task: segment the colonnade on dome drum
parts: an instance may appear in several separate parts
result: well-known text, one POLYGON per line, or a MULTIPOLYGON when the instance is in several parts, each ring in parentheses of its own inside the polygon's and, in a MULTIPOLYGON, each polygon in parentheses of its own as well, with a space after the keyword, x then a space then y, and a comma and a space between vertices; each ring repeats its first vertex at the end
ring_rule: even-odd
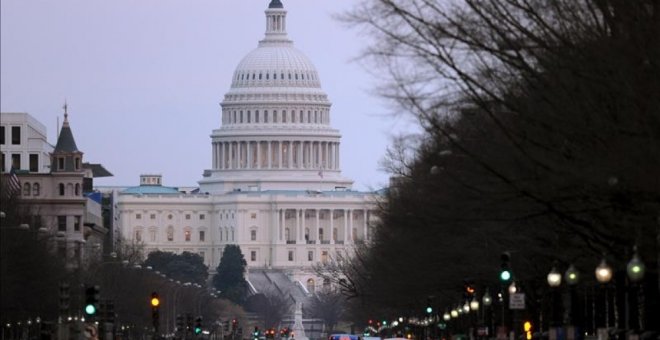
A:
POLYGON ((340 170, 339 142, 311 140, 251 140, 243 141, 213 142, 213 169, 218 170, 251 169, 317 169, 340 170))

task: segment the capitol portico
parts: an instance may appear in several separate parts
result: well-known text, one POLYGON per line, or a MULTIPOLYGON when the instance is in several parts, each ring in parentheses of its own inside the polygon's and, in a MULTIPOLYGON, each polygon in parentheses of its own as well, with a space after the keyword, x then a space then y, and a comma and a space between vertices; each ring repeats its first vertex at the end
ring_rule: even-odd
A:
POLYGON ((293 45, 287 34, 286 11, 279 0, 272 0, 266 10, 266 36, 239 63, 233 75, 230 88, 221 103, 220 126, 211 132, 211 169, 205 170, 198 189, 191 193, 183 193, 175 188, 165 187, 159 175, 143 175, 139 186, 126 189, 118 194, 119 227, 124 238, 144 243, 146 251, 160 250, 177 252, 190 251, 202 255, 210 270, 215 270, 225 245, 236 244, 240 246, 250 269, 264 268, 285 270, 290 278, 313 290, 315 276, 311 270, 313 264, 326 261, 339 253, 350 253, 353 244, 370 240, 374 216, 376 193, 352 191, 353 180, 342 177, 340 162, 340 132, 331 126, 331 103, 322 88, 319 74, 309 59, 293 45))

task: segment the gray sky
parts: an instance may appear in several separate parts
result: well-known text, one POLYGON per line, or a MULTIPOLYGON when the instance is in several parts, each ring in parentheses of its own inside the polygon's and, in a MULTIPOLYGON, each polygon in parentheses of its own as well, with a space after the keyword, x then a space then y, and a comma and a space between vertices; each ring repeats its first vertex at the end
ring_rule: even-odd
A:
MULTIPOLYGON (((85 161, 102 164, 116 176, 96 180, 96 185, 137 185, 140 173, 161 173, 166 186, 195 186, 203 171, 211 166, 210 130, 220 126, 220 101, 229 88, 232 74, 242 57, 256 47, 265 30, 265 10, 269 0, 116 0, 110 1, 88 0, 2 0, 1 5, 1 112, 28 112, 47 126, 49 143, 55 144, 57 116, 62 121, 63 100, 68 100, 70 121, 78 147, 85 153, 85 161)), ((283 0, 287 14, 287 30, 296 47, 310 58, 318 70, 323 88, 332 102, 331 124, 342 133, 341 156, 343 175, 355 180, 354 188, 361 190, 387 185, 387 175, 378 166, 393 131, 400 130, 403 123, 387 115, 389 108, 369 91, 376 80, 355 60, 367 40, 355 30, 346 28, 330 16, 351 8, 358 1, 340 0, 283 0)))

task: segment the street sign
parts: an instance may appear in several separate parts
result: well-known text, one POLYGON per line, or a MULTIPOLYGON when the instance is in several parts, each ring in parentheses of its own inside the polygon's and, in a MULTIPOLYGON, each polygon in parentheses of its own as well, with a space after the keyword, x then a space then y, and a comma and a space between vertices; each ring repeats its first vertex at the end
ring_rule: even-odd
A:
POLYGON ((512 293, 511 295, 510 293, 509 304, 509 308, 512 309, 522 310, 525 309, 525 294, 523 293, 512 293))

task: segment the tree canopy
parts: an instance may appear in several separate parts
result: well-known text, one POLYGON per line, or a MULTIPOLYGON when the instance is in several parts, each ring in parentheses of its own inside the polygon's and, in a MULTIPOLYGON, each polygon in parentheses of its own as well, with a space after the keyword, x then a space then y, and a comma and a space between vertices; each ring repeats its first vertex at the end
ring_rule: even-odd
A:
POLYGON ((658 253, 657 234, 660 206, 660 4, 656 1, 591 0, 585 1, 558 0, 450 1, 413 0, 409 1, 367 0, 342 18, 369 33, 373 38, 363 57, 377 67, 383 82, 379 93, 392 102, 398 112, 404 112, 417 121, 422 131, 417 137, 403 136, 390 148, 384 165, 397 179, 381 205, 381 219, 370 247, 356 251, 356 257, 333 268, 344 275, 328 275, 350 296, 383 308, 419 308, 430 295, 446 305, 457 302, 465 278, 474 278, 481 286, 495 281, 500 252, 509 250, 517 279, 543 278, 555 260, 565 267, 572 262, 583 272, 592 272, 603 253, 620 269, 630 258, 633 245, 637 245, 642 258, 650 262, 658 253))
POLYGON ((208 275, 208 267, 204 265, 203 258, 198 254, 185 251, 179 255, 171 252, 156 251, 149 253, 144 263, 145 266, 149 266, 175 280, 182 282, 196 283, 205 286, 208 275))
POLYGON ((239 246, 237 245, 227 245, 224 249, 220 262, 217 267, 216 274, 213 278, 213 286, 221 292, 220 296, 229 300, 237 304, 243 304, 247 296, 248 290, 248 286, 244 276, 246 271, 247 262, 246 262, 239 246))

